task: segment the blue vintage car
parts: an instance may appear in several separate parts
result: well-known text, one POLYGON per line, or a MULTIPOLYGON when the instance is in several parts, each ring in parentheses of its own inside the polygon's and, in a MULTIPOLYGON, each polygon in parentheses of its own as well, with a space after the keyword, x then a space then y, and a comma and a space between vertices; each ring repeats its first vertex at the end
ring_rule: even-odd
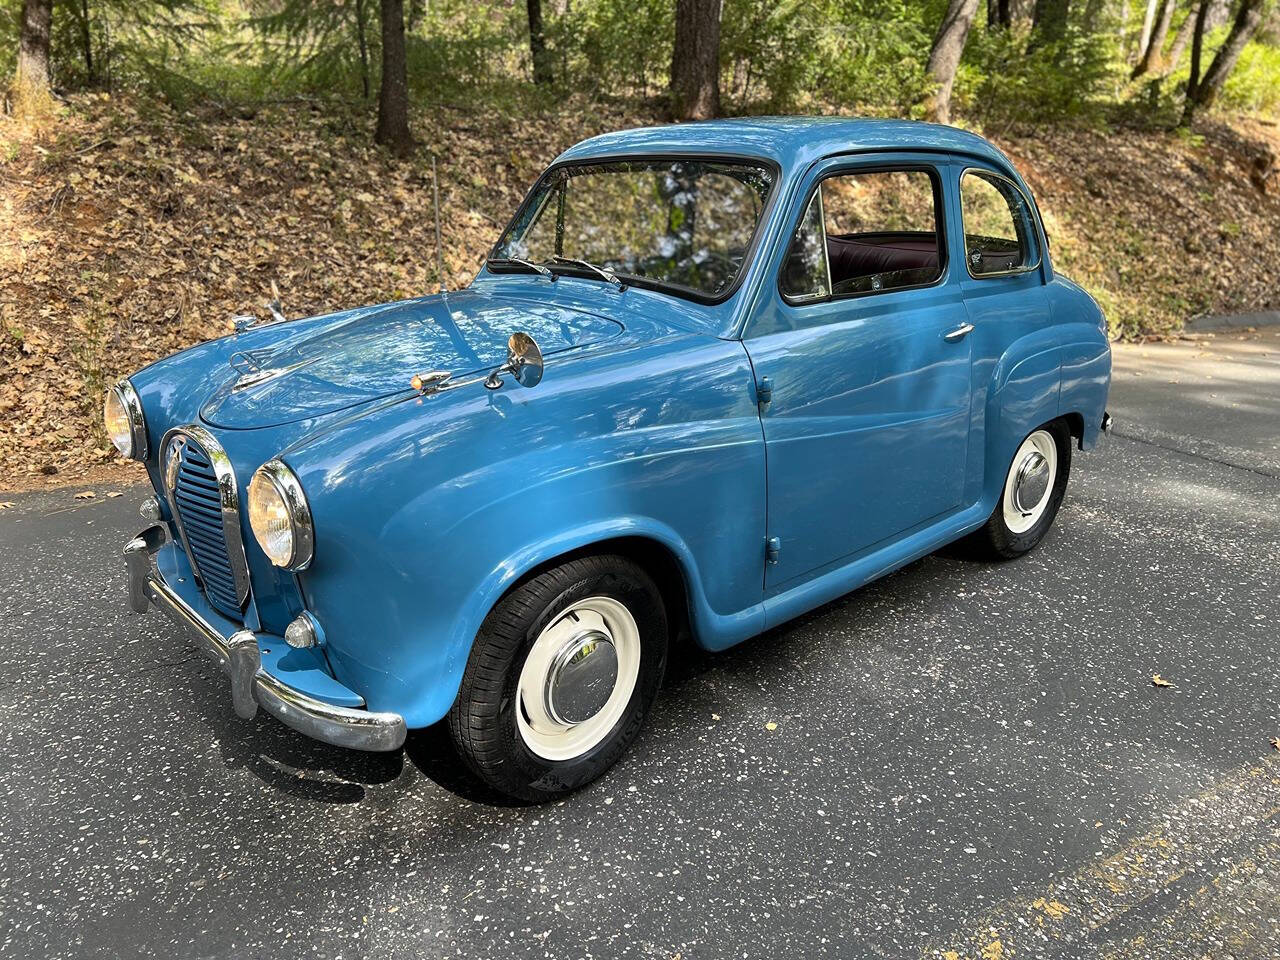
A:
POLYGON ((119 382, 105 398, 105 426, 122 453, 145 464, 157 495, 142 506, 150 525, 125 547, 132 608, 161 608, 222 662, 236 713, 250 718, 259 707, 312 738, 367 751, 398 749, 409 730, 445 720, 461 758, 490 786, 520 800, 546 800, 586 784, 616 761, 636 736, 661 682, 669 644, 684 634, 711 651, 736 644, 962 537, 994 559, 1019 556, 1045 536, 1065 493, 1074 445, 1089 450, 1106 428, 1110 354, 1104 317, 1092 298, 1053 268, 1047 235, 1029 190, 1007 158, 983 138, 951 128, 909 122, 841 119, 753 119, 634 130, 592 138, 562 153, 535 184, 466 290, 288 322, 242 323, 235 334, 182 351, 119 382))

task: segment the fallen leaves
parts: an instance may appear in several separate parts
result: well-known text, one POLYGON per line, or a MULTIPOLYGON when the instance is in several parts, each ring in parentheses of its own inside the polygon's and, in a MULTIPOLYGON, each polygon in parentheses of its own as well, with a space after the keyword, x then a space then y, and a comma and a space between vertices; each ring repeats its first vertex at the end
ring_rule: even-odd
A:
POLYGON ((778 728, 778 724, 773 721, 769 721, 764 724, 766 730, 770 731, 774 731, 778 728))
POLYGON ((11 501, 0 501, 0 511, 6 510, 15 507, 15 503, 11 501))
POLYGON ((1153 686, 1158 687, 1173 687, 1174 685, 1157 673, 1158 674, 1153 674, 1151 681, 1153 686))
POLYGON ((1032 907, 1041 911, 1053 920, 1060 920, 1070 912, 1070 908, 1066 905, 1057 900, 1047 900, 1044 898, 1039 898, 1033 902, 1032 907))
POLYGON ((1280 751, 1280 737, 1274 737, 1270 739, 1270 744, 1275 750, 1280 751))
POLYGON ((107 492, 106 497, 109 499, 113 499, 122 497, 124 493, 117 491, 107 492))
POLYGON ((95 499, 96 495, 94 491, 83 491, 74 494, 73 499, 79 501, 86 501, 95 499))

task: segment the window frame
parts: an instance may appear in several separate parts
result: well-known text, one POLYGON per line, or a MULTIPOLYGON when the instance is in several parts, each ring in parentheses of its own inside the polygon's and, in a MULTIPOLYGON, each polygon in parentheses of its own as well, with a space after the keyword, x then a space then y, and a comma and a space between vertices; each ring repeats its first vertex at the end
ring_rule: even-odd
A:
POLYGON ((784 303, 795 308, 897 293, 904 291, 928 289, 942 285, 946 282, 949 273, 950 257, 945 200, 941 168, 925 161, 917 162, 872 164, 837 167, 820 175, 809 189, 789 230, 784 234, 785 242, 775 281, 778 294, 784 303), (877 290, 856 291, 838 294, 830 292, 832 285, 826 239, 825 206, 822 221, 824 255, 827 259, 828 292, 825 296, 795 298, 787 293, 782 286, 783 268, 797 232, 807 213, 815 192, 819 192, 823 182, 832 178, 881 173, 905 173, 922 172, 929 176, 933 190, 936 233, 939 253, 939 274, 932 281, 877 290))
POLYGON ((1043 262, 1043 252, 1042 235, 1047 238, 1039 219, 1039 212, 1034 202, 1015 180, 1006 175, 987 167, 977 166, 965 166, 960 172, 957 182, 957 196, 960 219, 960 235, 965 251, 964 259, 967 275, 974 280, 996 279, 1017 276, 1039 270, 1043 262), (1034 263, 1011 270, 977 274, 973 273, 969 258, 964 217, 964 204, 963 181, 965 177, 971 174, 980 174, 1003 181, 1013 187, 1024 201, 1028 214, 1036 258, 1034 263))
MULTIPOLYGON (((656 281, 628 274, 618 274, 627 286, 640 288, 709 306, 721 304, 733 297, 743 285, 758 256, 764 233, 778 203, 783 170, 776 160, 759 155, 698 150, 697 151, 625 152, 557 160, 548 166, 534 182, 489 249, 485 260, 493 259, 502 240, 534 202, 545 182, 567 167, 580 167, 632 162, 696 161, 727 164, 737 163, 759 167, 769 173, 773 179, 743 258, 742 265, 733 283, 721 294, 707 294, 689 287, 656 281)), ((519 267, 486 264, 484 269, 497 277, 523 272, 519 267)), ((596 273, 559 265, 558 270, 574 276, 597 278, 596 273)), ((549 201, 552 192, 548 191, 545 202, 549 201)))

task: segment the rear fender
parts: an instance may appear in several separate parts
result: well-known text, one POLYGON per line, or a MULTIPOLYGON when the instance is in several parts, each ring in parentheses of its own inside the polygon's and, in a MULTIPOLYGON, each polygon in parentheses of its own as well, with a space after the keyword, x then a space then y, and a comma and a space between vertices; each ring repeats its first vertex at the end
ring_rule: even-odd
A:
POLYGON ((1036 427, 1058 416, 1061 375, 1061 337, 1059 328, 1050 326, 1017 340, 1004 354, 995 366, 988 394, 986 420, 988 426, 985 459, 984 501, 987 510, 992 509, 1000 494, 1009 464, 1019 444, 1036 427))

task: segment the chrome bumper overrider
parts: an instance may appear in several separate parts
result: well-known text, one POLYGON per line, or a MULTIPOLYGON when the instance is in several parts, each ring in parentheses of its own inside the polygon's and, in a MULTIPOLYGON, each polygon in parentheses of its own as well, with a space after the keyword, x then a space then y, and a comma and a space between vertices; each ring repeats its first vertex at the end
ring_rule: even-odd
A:
POLYGON ((281 682, 262 668, 257 636, 248 629, 226 636, 196 612, 161 576, 151 559, 167 540, 163 525, 149 526, 123 548, 128 573, 130 606, 135 612, 146 613, 152 604, 166 613, 208 652, 214 656, 230 679, 233 705, 237 715, 248 720, 254 716, 259 706, 292 728, 321 741, 349 748, 370 751, 396 750, 403 744, 406 734, 405 720, 399 714, 336 706, 314 698, 281 682))

